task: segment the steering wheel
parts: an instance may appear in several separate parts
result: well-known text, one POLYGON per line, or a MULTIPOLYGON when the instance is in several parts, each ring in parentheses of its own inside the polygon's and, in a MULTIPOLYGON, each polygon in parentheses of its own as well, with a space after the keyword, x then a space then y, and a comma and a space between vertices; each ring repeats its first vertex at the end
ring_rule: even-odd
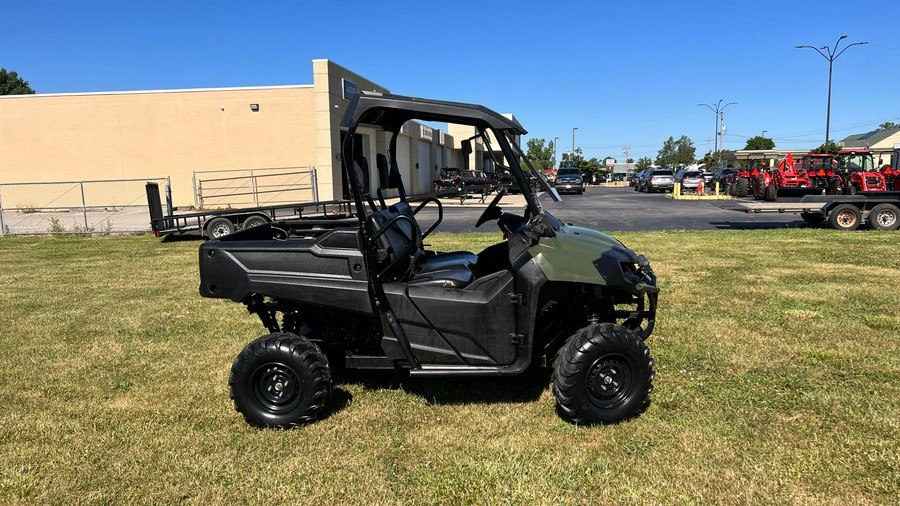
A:
POLYGON ((477 221, 475 225, 476 229, 489 220, 494 220, 500 218, 502 212, 498 206, 499 202, 506 193, 508 188, 501 188, 477 221))

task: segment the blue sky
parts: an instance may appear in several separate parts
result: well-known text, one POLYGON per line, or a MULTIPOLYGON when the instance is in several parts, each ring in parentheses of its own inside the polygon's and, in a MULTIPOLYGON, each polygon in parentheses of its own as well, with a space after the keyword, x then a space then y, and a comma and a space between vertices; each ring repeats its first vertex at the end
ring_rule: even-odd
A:
POLYGON ((849 35, 845 42, 869 41, 868 45, 851 48, 835 61, 830 136, 837 141, 850 134, 872 130, 885 121, 900 123, 900 1, 834 2, 830 1, 678 2, 665 1, 619 2, 521 1, 513 2, 341 1, 179 1, 78 2, 31 0, 3 5, 5 42, 0 50, 0 66, 16 71, 40 93, 309 84, 313 81, 311 59, 328 58, 400 94, 481 103, 497 111, 515 113, 533 138, 560 139, 560 150, 572 148, 572 127, 578 127, 575 142, 587 156, 624 158, 623 147, 629 145, 632 158, 654 157, 666 138, 686 135, 694 141, 699 156, 712 148, 716 115, 698 103, 737 102, 725 109, 725 149, 741 149, 748 138, 766 131, 780 149, 813 148, 824 142, 828 62, 811 49, 795 49, 795 45, 832 46, 840 35, 849 35))

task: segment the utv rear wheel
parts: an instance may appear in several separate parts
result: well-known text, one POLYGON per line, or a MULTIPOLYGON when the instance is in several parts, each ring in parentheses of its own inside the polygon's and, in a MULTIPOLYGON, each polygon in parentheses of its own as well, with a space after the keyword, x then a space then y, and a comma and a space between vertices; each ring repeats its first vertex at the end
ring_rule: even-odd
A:
POLYGON ((318 348, 306 338, 288 333, 274 333, 262 337, 248 344, 238 356, 233 364, 229 381, 230 395, 238 412, 242 414, 248 423, 257 427, 289 429, 301 424, 316 421, 331 391, 331 377, 326 358, 318 348))
POLYGON ((830 225, 837 230, 845 230, 849 231, 857 229, 861 222, 861 214, 858 208, 850 204, 840 204, 830 214, 828 220, 830 225))
POLYGON ((652 390, 653 362, 648 348, 635 332, 619 325, 605 323, 586 327, 570 337, 559 353, 554 363, 553 380, 553 390, 560 415, 574 424, 613 423, 639 415, 649 404, 649 395, 652 390))
POLYGON ((891 204, 879 204, 872 209, 868 216, 868 223, 872 229, 879 230, 896 230, 900 225, 900 209, 891 204))

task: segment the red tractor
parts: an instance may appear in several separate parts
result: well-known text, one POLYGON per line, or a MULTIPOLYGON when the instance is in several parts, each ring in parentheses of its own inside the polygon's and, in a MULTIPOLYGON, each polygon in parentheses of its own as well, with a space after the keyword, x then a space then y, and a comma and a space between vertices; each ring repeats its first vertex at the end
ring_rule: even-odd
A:
POLYGON ((760 173, 768 169, 768 161, 765 159, 753 159, 747 161, 746 167, 742 166, 730 175, 726 183, 726 193, 734 197, 745 197, 750 194, 760 173))
POLYGON ((753 193, 755 200, 764 199, 768 201, 776 201, 779 190, 788 188, 801 189, 809 188, 811 184, 805 170, 795 166, 793 156, 790 152, 775 167, 766 167, 758 173, 753 185, 753 193))
POLYGON ((803 156, 800 162, 801 167, 806 173, 810 181, 810 186, 814 188, 827 188, 830 182, 835 176, 832 166, 833 154, 825 153, 826 154, 810 153, 803 156))
POLYGON ((825 191, 829 194, 840 194, 853 195, 859 192, 882 192, 887 190, 885 176, 875 168, 871 150, 859 149, 861 150, 841 150, 832 161, 832 165, 835 176, 831 180, 829 186, 825 191))
POLYGON ((884 166, 879 170, 885 179, 885 183, 888 190, 896 191, 900 191, 900 144, 895 144, 891 156, 890 164, 884 166))

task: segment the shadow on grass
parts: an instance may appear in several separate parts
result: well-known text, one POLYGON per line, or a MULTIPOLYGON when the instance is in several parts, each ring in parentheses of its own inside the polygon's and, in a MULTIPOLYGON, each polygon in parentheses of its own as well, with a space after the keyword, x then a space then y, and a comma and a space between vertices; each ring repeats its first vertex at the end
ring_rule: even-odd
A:
POLYGON ((167 234, 162 237, 161 242, 164 243, 174 242, 193 241, 197 241, 202 239, 201 235, 198 230, 197 232, 188 232, 181 234, 167 234))
POLYGON ((718 229, 731 230, 755 230, 780 229, 813 228, 801 220, 793 222, 779 222, 765 221, 743 222, 719 221, 710 222, 711 225, 718 229))
POLYGON ((449 378, 427 377, 411 377, 404 371, 368 371, 348 370, 336 371, 334 378, 336 384, 357 384, 368 390, 402 390, 425 399, 428 403, 441 405, 480 404, 515 402, 526 403, 536 401, 549 386, 552 372, 550 368, 537 368, 518 376, 506 377, 453 377, 449 378))

